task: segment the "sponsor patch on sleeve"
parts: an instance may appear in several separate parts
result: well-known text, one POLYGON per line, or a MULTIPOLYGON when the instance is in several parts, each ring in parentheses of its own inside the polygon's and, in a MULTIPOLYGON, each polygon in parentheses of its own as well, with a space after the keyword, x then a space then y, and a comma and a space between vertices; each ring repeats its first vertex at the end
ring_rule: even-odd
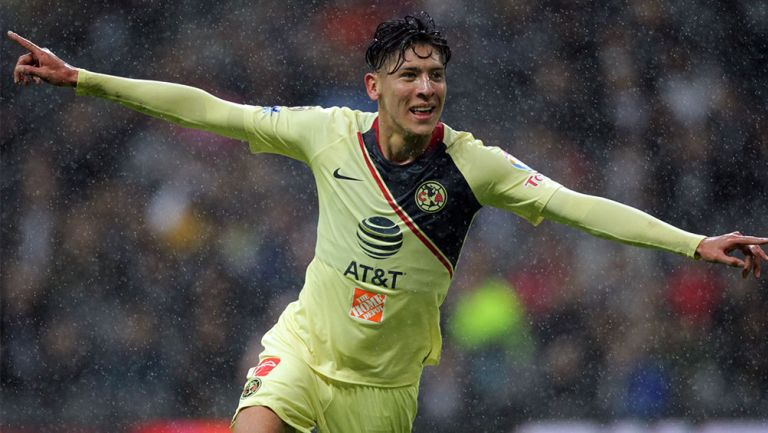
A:
POLYGON ((534 188, 545 182, 548 179, 543 175, 538 173, 534 173, 528 177, 524 184, 524 186, 528 188, 530 187, 534 188))
POLYGON ((270 357, 262 360, 256 367, 252 367, 249 371, 247 377, 251 378, 256 377, 265 376, 275 368, 280 362, 280 358, 276 357, 270 357))
POLYGON ((375 323, 382 322, 385 305, 386 295, 369 292, 359 288, 355 288, 352 305, 349 311, 350 316, 359 319, 375 323))

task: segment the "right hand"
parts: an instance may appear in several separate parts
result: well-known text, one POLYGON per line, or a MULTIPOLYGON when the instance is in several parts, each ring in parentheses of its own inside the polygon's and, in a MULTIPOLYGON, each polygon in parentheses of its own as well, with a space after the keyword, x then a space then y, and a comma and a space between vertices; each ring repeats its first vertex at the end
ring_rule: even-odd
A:
POLYGON ((9 31, 7 33, 8 38, 16 42, 30 52, 20 56, 13 71, 14 84, 27 85, 31 83, 39 84, 43 81, 59 86, 68 86, 72 87, 76 86, 79 72, 77 68, 72 67, 55 55, 48 49, 39 47, 30 41, 13 32, 9 31))

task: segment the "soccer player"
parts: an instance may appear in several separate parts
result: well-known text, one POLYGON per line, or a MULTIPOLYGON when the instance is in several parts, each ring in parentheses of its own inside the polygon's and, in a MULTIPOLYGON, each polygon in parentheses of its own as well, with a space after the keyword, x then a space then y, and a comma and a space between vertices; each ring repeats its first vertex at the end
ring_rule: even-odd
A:
POLYGON ((343 108, 247 106, 223 101, 201 90, 176 84, 120 78, 75 68, 11 31, 7 36, 29 51, 18 59, 13 75, 16 84, 47 83, 75 87, 78 95, 98 96, 185 126, 207 130, 248 142, 251 151, 277 153, 302 161, 313 171, 320 200, 316 253, 307 270, 304 288, 264 338, 260 363, 250 370, 233 422, 234 432, 318 431, 339 433, 409 432, 416 413, 418 385, 423 367, 439 362, 441 347, 439 308, 444 299, 473 216, 485 204, 510 211, 537 225, 545 218, 574 226, 597 236, 742 268, 742 274, 760 276, 760 262, 768 257, 759 246, 768 240, 734 233, 710 237, 685 232, 630 207, 612 201, 571 191, 496 147, 487 147, 470 133, 458 131, 440 122, 447 89, 446 66, 452 55, 447 42, 426 13, 381 23, 364 56, 370 69, 363 79, 368 96, 379 104, 376 114, 343 108), (728 254, 735 250, 743 252, 744 260, 728 254))

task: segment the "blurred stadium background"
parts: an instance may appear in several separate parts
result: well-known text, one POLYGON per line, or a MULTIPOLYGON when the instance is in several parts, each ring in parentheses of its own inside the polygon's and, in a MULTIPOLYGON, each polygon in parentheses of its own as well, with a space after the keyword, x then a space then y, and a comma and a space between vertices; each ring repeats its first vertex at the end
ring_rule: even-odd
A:
MULTIPOLYGON (((345 105, 373 111, 363 92, 364 46, 379 21, 421 9, 429 11, 446 33, 453 49, 445 121, 509 152, 570 188, 623 201, 691 231, 713 235, 735 230, 766 235, 768 206, 768 5, 758 0, 459 1, 178 1, 112 0, 71 2, 4 0, 0 5, 0 28, 17 32, 49 48, 73 65, 100 72, 195 85, 226 99, 260 105, 345 105)), ((313 253, 316 204, 310 171, 286 158, 250 155, 241 143, 172 126, 97 99, 75 98, 71 89, 13 87, 11 69, 21 50, 5 39, 0 50, 0 288, 0 432, 212 432, 225 427, 259 349, 257 340, 301 287, 304 268, 313 253)), ((516 217, 486 208, 476 220, 443 311, 445 347, 442 364, 424 373, 416 432, 665 432, 768 431, 768 279, 743 281, 734 270, 602 241, 548 222, 535 230, 516 217)))

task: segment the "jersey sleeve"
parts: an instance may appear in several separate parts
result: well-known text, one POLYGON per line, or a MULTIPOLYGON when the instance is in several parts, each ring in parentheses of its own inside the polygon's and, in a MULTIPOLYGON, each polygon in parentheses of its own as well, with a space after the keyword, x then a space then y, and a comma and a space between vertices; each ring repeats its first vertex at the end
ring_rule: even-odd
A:
POLYGON ((632 245, 663 250, 695 258, 696 249, 705 236, 688 232, 668 224, 632 207, 604 198, 583 194, 562 187, 553 196, 544 210, 544 216, 549 219, 581 229, 595 236, 632 245))
POLYGON ((350 123, 340 108, 267 106, 261 107, 257 106, 252 112, 249 120, 246 125, 250 150, 254 153, 274 153, 288 156, 295 159, 309 163, 321 146, 337 139, 338 123, 350 123))
POLYGON ((241 140, 246 140, 246 121, 255 107, 231 102, 216 97, 200 89, 180 84, 149 80, 139 80, 91 72, 84 69, 79 69, 78 79, 75 91, 77 95, 97 97, 116 102, 131 109, 187 127, 203 130, 241 140))
POLYGON ((450 132, 457 135, 449 152, 454 155, 454 159, 467 180, 479 203, 515 213, 536 226, 543 221, 542 211, 554 193, 561 185, 529 167, 524 163, 498 147, 485 146, 480 140, 474 139, 470 134, 450 132))
POLYGON ((354 117, 350 110, 340 108, 259 106, 233 103, 216 97, 200 89, 175 83, 147 80, 139 80, 96 73, 80 69, 75 94, 99 97, 116 102, 134 110, 184 126, 207 131, 248 142, 252 153, 265 152, 285 155, 309 163, 318 146, 336 140, 335 131, 353 125, 354 117))

